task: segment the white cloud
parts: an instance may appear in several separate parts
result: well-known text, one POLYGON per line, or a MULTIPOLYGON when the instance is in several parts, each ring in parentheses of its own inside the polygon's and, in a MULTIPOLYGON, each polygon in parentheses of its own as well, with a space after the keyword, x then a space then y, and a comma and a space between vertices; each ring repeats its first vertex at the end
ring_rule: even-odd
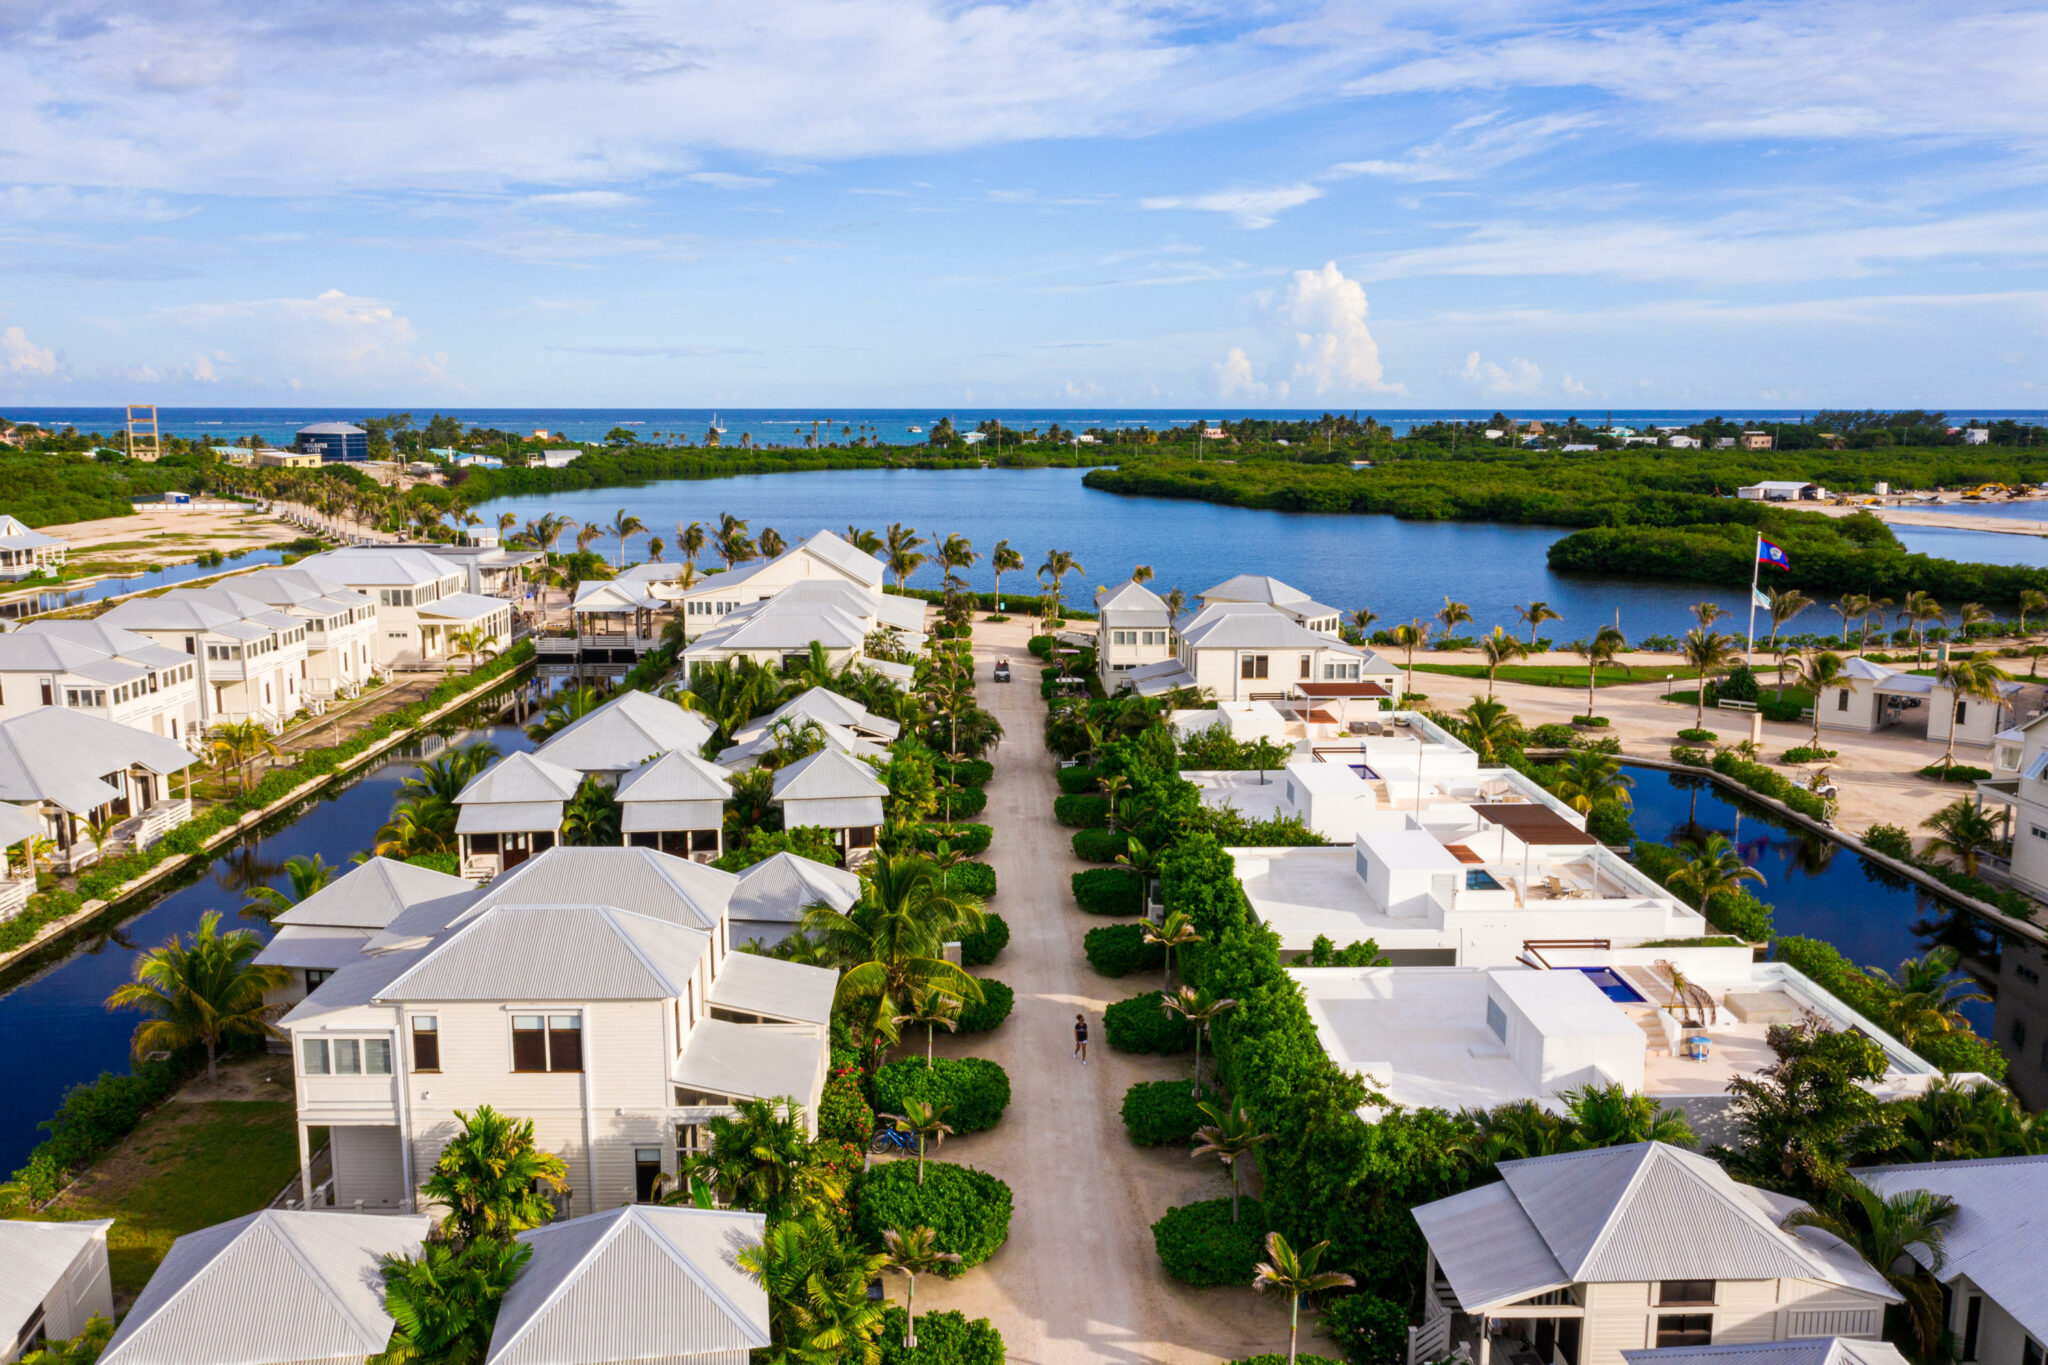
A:
POLYGON ((1397 159, 1372 159, 1341 163, 1333 169, 1335 174, 1376 176, 1412 182, 1437 182, 1477 177, 1542 151, 1598 122, 1591 114, 1558 114, 1503 122, 1494 112, 1463 121, 1436 140, 1415 146, 1397 159))
POLYGON ((1284 398, 1288 387, 1285 380, 1273 384, 1258 380, 1249 356, 1242 347, 1231 347, 1224 360, 1214 365, 1218 398, 1225 399, 1237 397, 1262 399, 1277 396, 1284 398))
POLYGON ((59 365, 53 349, 33 344, 22 327, 13 324, 0 332, 0 361, 4 361, 6 372, 10 374, 52 377, 58 373, 59 365))
POLYGON ((1379 348, 1367 325, 1368 303, 1362 285, 1346 277, 1332 261, 1319 270, 1297 270, 1293 275, 1282 304, 1282 312, 1294 330, 1300 355, 1293 372, 1294 383, 1310 388, 1319 396, 1332 391, 1360 391, 1385 392, 1397 387, 1385 384, 1379 348))
POLYGON ((1468 353, 1460 377, 1468 383, 1477 385, 1488 397, 1535 394, 1542 388, 1542 372, 1538 366, 1524 357, 1511 358, 1505 366, 1483 359, 1477 350, 1468 353))
POLYGON ((219 383, 219 376, 210 357, 201 354, 195 358, 190 370, 191 377, 195 382, 206 383, 219 383))
MULTIPOLYGON (((330 289, 310 298, 292 297, 172 306, 152 312, 146 336, 176 338, 205 347, 191 367, 175 367, 180 377, 209 385, 232 379, 238 388, 258 389, 278 383, 286 375, 316 374, 323 384, 356 386, 389 385, 434 393, 463 391, 448 373, 447 355, 422 349, 411 320, 390 303, 330 289), (264 370, 231 361, 230 353, 207 345, 216 339, 233 342, 238 354, 264 357, 264 370)), ((160 375, 162 366, 145 366, 160 375)))
POLYGON ((774 183, 773 179, 726 172, 700 171, 688 174, 685 178, 690 181, 728 190, 742 190, 765 187, 774 183))
POLYGON ((1570 373, 1564 373, 1561 378, 1560 384, 1562 392, 1570 396, 1581 397, 1590 396, 1590 391, 1584 383, 1576 379, 1570 373))
POLYGON ((1266 188, 1239 188, 1194 195, 1149 197, 1141 201, 1144 208, 1151 210, 1185 209, 1222 213, 1233 216, 1241 226, 1254 229, 1271 226, 1280 212, 1323 197, 1323 190, 1313 184, 1300 183, 1290 186, 1266 188))
POLYGON ((642 201, 636 196, 614 191, 587 190, 529 195, 524 202, 530 206, 598 210, 623 208, 638 204, 642 201))

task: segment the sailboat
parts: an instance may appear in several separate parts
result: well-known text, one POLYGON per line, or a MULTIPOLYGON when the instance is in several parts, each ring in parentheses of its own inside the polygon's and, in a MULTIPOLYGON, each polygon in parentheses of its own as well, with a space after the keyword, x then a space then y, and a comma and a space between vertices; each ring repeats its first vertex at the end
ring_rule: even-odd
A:
POLYGON ((718 432, 722 434, 726 432, 727 428, 719 424, 719 419, 718 414, 714 412, 711 422, 711 430, 718 432))

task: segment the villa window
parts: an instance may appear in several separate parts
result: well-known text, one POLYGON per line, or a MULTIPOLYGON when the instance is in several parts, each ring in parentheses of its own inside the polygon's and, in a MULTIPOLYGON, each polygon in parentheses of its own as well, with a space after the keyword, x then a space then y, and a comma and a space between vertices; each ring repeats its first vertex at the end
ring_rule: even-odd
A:
POLYGON ((1838 694, 1838 701, 1837 710, 1841 712, 1845 712, 1849 710, 1850 693, 1849 689, 1841 689, 1838 694))
POLYGON ((1659 1348, 1706 1346, 1712 1343, 1713 1316, 1709 1313, 1691 1314, 1661 1315, 1657 1318, 1655 1346, 1659 1348))
POLYGON ((1659 1306, 1712 1306, 1716 1301, 1716 1281, 1692 1279, 1688 1280, 1664 1280, 1659 1283, 1659 1306))
POLYGON ((412 1069, 416 1072, 436 1072, 440 1070, 438 1019, 434 1016, 417 1016, 412 1019, 412 1069))
POLYGON ((306 969, 305 974, 306 989, 309 995, 320 987, 334 974, 333 970, 327 969, 306 969))
POLYGON ((1246 655, 1241 657, 1240 664, 1241 669, 1240 676, 1242 680, 1263 680, 1269 678, 1269 658, 1265 655, 1246 655))
POLYGON ((302 1069, 305 1075, 333 1075, 338 1076, 391 1075, 390 1041, 383 1038, 340 1038, 330 1039, 312 1038, 302 1041, 302 1069))
POLYGON ((513 1015, 513 1071, 518 1072, 580 1072, 582 1068, 582 1046, 579 1014, 559 1014, 555 1015, 513 1015))
POLYGON ((1313 675, 1312 668, 1312 655, 1304 654, 1299 657, 1299 679, 1304 680, 1311 679, 1313 675))

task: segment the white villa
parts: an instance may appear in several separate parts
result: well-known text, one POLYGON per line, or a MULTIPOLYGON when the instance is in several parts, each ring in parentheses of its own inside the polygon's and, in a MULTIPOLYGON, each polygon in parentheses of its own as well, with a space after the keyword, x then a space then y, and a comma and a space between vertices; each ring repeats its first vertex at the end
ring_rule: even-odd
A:
POLYGON ((745 657, 767 666, 802 666, 813 642, 821 646, 831 667, 859 666, 903 683, 911 676, 910 665, 871 657, 865 651, 870 634, 894 630, 903 649, 914 651, 923 645, 925 605, 920 599, 884 595, 840 582, 818 581, 791 585, 772 597, 733 608, 701 633, 694 633, 683 652, 686 667, 692 675, 701 667, 745 657))
POLYGON ((1099 589, 1096 602, 1098 667, 1107 687, 1112 675, 1125 673, 1136 667, 1161 663, 1173 658, 1172 615, 1166 602, 1140 583, 1129 581, 1113 589, 1099 589))
POLYGON ((65 565, 69 543, 58 537, 34 530, 12 515, 0 513, 0 580, 19 580, 39 572, 59 570, 65 565))
POLYGON ((1413 1210, 1428 1245, 1423 1325, 1410 1332, 1410 1364, 1441 1359, 1462 1345, 1477 1365, 1531 1357, 1542 1365, 1624 1365, 1624 1352, 1819 1337, 1877 1339, 1886 1307, 1900 1297, 1851 1247, 1815 1228, 1786 1232, 1779 1225, 1802 1201, 1737 1183, 1709 1158, 1660 1143, 1642 1143, 1500 1163, 1501 1180, 1413 1210))
POLYGON ((1396 696, 1399 670, 1370 649, 1348 645, 1340 638, 1340 614, 1277 580, 1259 575, 1238 575, 1198 595, 1200 605, 1171 624, 1167 638, 1149 644, 1165 602, 1136 584, 1125 584, 1108 594, 1097 632, 1098 667, 1105 689, 1128 688, 1146 696, 1164 695, 1178 688, 1200 689, 1219 701, 1287 701, 1304 684, 1374 684, 1374 696, 1396 696))
POLYGON ((142 635, 101 621, 37 620, 0 636, 0 720, 53 706, 77 710, 183 743, 195 742, 202 732, 197 662, 182 651, 167 648, 142 635))
POLYGON ((1937 682, 1933 677, 1898 671, 1856 655, 1845 661, 1843 680, 1827 689, 1817 703, 1817 718, 1821 729, 1866 733, 1897 728, 1912 734, 1924 733, 1929 742, 1946 745, 1953 727, 1958 745, 1989 747, 2007 722, 2020 682, 2000 682, 1997 702, 1956 696, 1954 689, 1937 682))
POLYGON ((2048 898, 2048 722, 2048 713, 1998 734, 1992 777, 1975 784, 1981 803, 2007 806, 2013 844, 2008 874, 2019 889, 2036 897, 2048 898))
POLYGON ((174 589, 159 596, 131 598, 97 618, 99 622, 139 634, 172 651, 182 651, 196 662, 201 725, 253 720, 277 732, 309 699, 308 622, 228 586, 198 589, 174 589))
POLYGON ((559 841, 566 807, 582 783, 583 773, 548 761, 534 753, 516 752, 499 760, 469 783, 456 798, 460 864, 466 877, 485 881, 555 847, 559 841))
MULTIPOLYGON (((1960 1210, 1944 1241, 1945 1265, 1933 1272, 1942 1284, 1948 1331, 1954 1335, 1959 1360, 2000 1365, 2039 1365, 2048 1354, 2048 1281, 2040 1256, 2048 1221, 2048 1154, 1981 1160, 1967 1160, 1856 1170, 1853 1175, 1885 1196, 1921 1189, 1952 1199, 1960 1210)), ((1909 1252, 1925 1266, 1928 1261, 1925 1248, 1915 1246, 1909 1252)))
POLYGON ((869 765, 829 747, 774 772, 772 802, 782 808, 784 829, 814 826, 824 828, 849 866, 873 852, 877 832, 883 821, 883 802, 889 790, 869 765))
POLYGON ((646 692, 628 688, 548 738, 535 753, 555 764, 583 773, 618 775, 639 767, 651 757, 677 750, 696 755, 715 733, 714 727, 703 715, 646 692))
POLYGON ((107 1237, 114 1219, 46 1222, 9 1219, 0 1221, 0 1264, 8 1272, 0 1278, 0 1362, 12 1362, 52 1341, 64 1341, 79 1334, 94 1314, 111 1319, 114 1311, 107 1237))
POLYGON ((650 583, 651 588, 681 605, 683 618, 693 636, 718 624, 718 619, 745 606, 775 597, 794 584, 820 582, 841 584, 881 597, 884 580, 884 565, 831 531, 823 529, 774 557, 707 574, 687 589, 677 587, 671 575, 668 584, 650 583))
POLYGON ((712 862, 724 854, 723 828, 725 804, 731 797, 731 781, 725 770, 691 752, 674 750, 655 757, 620 777, 614 793, 621 808, 621 835, 628 846, 652 848, 664 853, 703 862, 712 862))
POLYGON ((0 801, 21 808, 41 823, 42 834, 56 845, 53 861, 61 870, 73 871, 97 860, 100 853, 83 822, 98 815, 118 821, 112 838, 149 844, 191 817, 190 800, 171 797, 169 777, 197 761, 188 749, 172 740, 79 711, 46 706, 0 723, 0 801))
POLYGON ((514 623, 514 609, 510 601, 469 591, 469 567, 419 548, 404 546, 355 546, 332 550, 308 557, 296 566, 374 598, 378 605, 377 663, 381 667, 446 663, 449 636, 475 629, 500 649, 510 644, 514 623))
POLYGON ((573 1216, 625 1203, 705 1143, 702 1125, 743 1098, 793 1097, 813 1123, 826 1072, 837 973, 734 951, 728 916, 737 876, 640 848, 554 848, 469 894, 427 900, 402 911, 371 939, 360 959, 338 970, 280 1021, 295 1057, 304 1200, 340 1208, 411 1209, 418 1184, 458 1125, 454 1114, 485 1102, 535 1121, 538 1145, 566 1160, 573 1191, 562 1201, 573 1216), (315 1127, 330 1129, 332 1188, 315 1191, 306 1136, 315 1127))
POLYGON ((312 570, 296 567, 260 571, 230 580, 234 590, 303 621, 307 633, 303 695, 316 702, 355 697, 376 670, 379 635, 379 606, 375 598, 312 570))

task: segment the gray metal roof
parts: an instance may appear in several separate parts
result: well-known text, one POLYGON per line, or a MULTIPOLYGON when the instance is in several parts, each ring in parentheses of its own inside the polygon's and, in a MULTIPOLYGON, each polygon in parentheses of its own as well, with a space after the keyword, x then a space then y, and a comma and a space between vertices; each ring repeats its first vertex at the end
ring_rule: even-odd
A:
POLYGON ((98 618, 108 624, 135 631, 216 631, 225 626, 239 623, 239 617, 205 602, 177 592, 172 592, 154 597, 135 597, 118 604, 98 618))
POLYGON ((414 946, 365 956, 360 960, 337 970, 335 974, 292 1008, 279 1022, 280 1029, 308 1023, 326 1016, 373 1004, 378 1000, 384 987, 422 959, 428 949, 414 946))
POLYGON ((32 836, 42 835, 44 831, 43 822, 34 812, 22 806, 0 803, 0 848, 10 846, 32 836))
POLYGON ((27 622, 4 638, 8 640, 37 637, 58 638, 112 656, 116 656, 155 668, 174 667, 191 661, 191 656, 161 645, 141 634, 110 624, 103 617, 90 620, 68 620, 46 619, 27 622))
POLYGON ((843 911, 860 898, 861 884, 858 875, 786 851, 775 854, 739 872, 739 885, 731 895, 729 915, 733 921, 800 922, 809 906, 821 903, 843 911))
POLYGON ((710 936, 703 930, 602 905, 499 905, 465 921, 377 995, 379 1001, 519 1000, 548 1001, 667 999, 684 995, 684 985, 709 947, 710 936))
POLYGON ((1892 1302, 1898 1298, 1883 1279, 1825 1234, 1809 1228, 1794 1236, 1777 1225, 1792 1201, 1772 1198, 1732 1180, 1718 1163, 1662 1143, 1643 1143, 1501 1163, 1502 1185, 1483 1187, 1413 1210, 1465 1310, 1473 1312, 1569 1283, 1628 1283, 1664 1279, 1817 1279, 1892 1302))
POLYGON ((1269 575, 1238 574, 1198 594, 1202 602, 1229 602, 1283 604, 1290 606, 1308 601, 1308 595, 1269 575))
POLYGON ((1309 630, 1282 612, 1266 604, 1229 601, 1220 601, 1206 606, 1184 618, 1177 628, 1183 639, 1194 648, 1229 648, 1318 649, 1362 657, 1365 652, 1326 635, 1309 630))
POLYGON ((679 1086, 746 1098, 774 1098, 787 1096, 805 1105, 820 1080, 824 1052, 818 1039, 806 1030, 734 1023, 715 1019, 700 1019, 689 1031, 684 1049, 673 1070, 673 1080, 679 1086))
MULTIPOLYGON (((757 728, 739 737, 740 742, 720 751, 717 756, 717 764, 727 769, 740 770, 754 766, 761 757, 775 750, 779 738, 772 731, 757 728)), ((884 755, 887 751, 886 746, 878 740, 864 738, 848 727, 827 721, 807 722, 817 725, 826 748, 858 758, 884 755)))
MULTIPOLYGON (((126 649, 112 649, 55 632, 25 628, 0 635, 0 672, 81 672, 91 666, 105 663, 125 653, 126 649)), ((123 637, 132 644, 128 648, 164 650, 144 637, 118 628, 107 628, 106 634, 123 637)), ((137 674, 147 672, 146 668, 132 664, 128 667, 137 674)))
POLYGON ((866 621, 830 604, 788 601, 779 596, 727 615, 723 624, 693 640, 686 654, 716 649, 801 651, 815 641, 829 649, 860 647, 869 629, 866 621))
POLYGON ((548 762, 583 773, 598 772, 622 773, 640 766, 652 758, 675 749, 696 754, 715 731, 704 716, 641 690, 627 690, 562 729, 542 745, 537 753, 548 762))
POLYGON ((351 546, 328 551, 301 560, 295 567, 311 571, 351 587, 412 586, 461 576, 462 568, 416 548, 400 546, 351 546))
POLYGON ((770 1344, 766 1289, 738 1264, 738 1252, 762 1243, 765 1216, 755 1213, 635 1204, 544 1226, 518 1234, 534 1253, 500 1305, 485 1365, 559 1365, 563 1362, 677 1362, 735 1354, 770 1344))
MULTIPOLYGON (((2038 1341, 2048 1342, 2048 1216, 2048 1154, 1873 1168, 1853 1172, 1867 1185, 1888 1196, 1904 1190, 1927 1190, 1954 1199, 1960 1211, 1945 1240, 1946 1263, 1938 1276, 1945 1281, 1964 1274, 2038 1341)), ((1926 1264, 1925 1248, 1914 1247, 1913 1254, 1926 1264)))
POLYGON ((778 770, 774 775, 772 800, 779 802, 791 800, 812 801, 886 797, 888 789, 870 765, 828 748, 778 770))
POLYGON ((634 579, 587 580, 578 584, 571 606, 572 612, 591 613, 619 613, 642 610, 659 610, 666 604, 646 592, 634 579))
POLYGON ((540 754, 521 751, 505 756, 468 783, 455 799, 458 806, 522 803, 562 803, 573 797, 581 783, 583 774, 540 754))
POLYGON ((783 961, 760 955, 736 952, 726 956, 709 991, 710 1002, 736 1011, 766 1015, 789 1021, 828 1025, 839 976, 839 971, 783 961))
POLYGON ((716 800, 690 801, 661 801, 641 800, 621 805, 621 834, 715 830, 723 825, 724 803, 716 800))
POLYGON ((636 847, 557 847, 544 852, 495 878, 464 912, 467 917, 499 904, 602 904, 706 930, 714 929, 740 880, 732 873, 649 849, 636 847))
POLYGON ((801 551, 817 556, 862 582, 877 587, 884 581, 884 566, 876 559, 827 529, 822 529, 785 554, 801 551))
POLYGON ((559 831, 564 819, 564 802, 497 802, 469 805, 462 808, 457 819, 457 833, 471 835, 559 831))
POLYGON ((1621 1353, 1628 1365, 1908 1365, 1899 1349, 1888 1342, 1836 1337, 1815 1337, 1772 1342, 1625 1350, 1621 1353))
POLYGON ((1171 614, 1165 600, 1135 581, 1126 582, 1105 591, 1095 600, 1098 617, 1106 621, 1114 614, 1119 624, 1171 625, 1171 614))
POLYGON ((89 1256, 105 1262, 107 1233, 114 1219, 50 1222, 8 1219, 0 1221, 0 1264, 7 1272, 0 1276, 0 1320, 10 1332, 30 1318, 77 1261, 89 1256))
POLYGON ((380 1256, 416 1253, 433 1221, 427 1216, 267 1210, 178 1237, 100 1358, 109 1365, 213 1365, 360 1359, 384 1349, 394 1324, 383 1308, 380 1256))
POLYGON ((417 607, 416 612, 420 617, 468 622, 481 620, 495 613, 509 611, 508 600, 465 592, 456 592, 417 607))
POLYGON ((337 970, 360 960, 372 935, 373 930, 315 925, 287 925, 277 931, 256 958, 257 963, 298 969, 337 970))
POLYGON ((867 621, 872 620, 893 625, 905 631, 921 631, 924 622, 926 607, 922 600, 887 594, 877 589, 862 589, 851 584, 834 580, 809 580, 790 585, 777 594, 775 600, 788 605, 802 604, 835 607, 851 616, 867 621))
POLYGON ((893 740, 900 734, 900 722, 876 715, 857 701, 822 686, 812 686, 765 716, 737 732, 735 739, 743 742, 758 733, 766 732, 780 720, 789 719, 797 723, 807 720, 866 732, 886 740, 893 740))
POLYGON ((388 926, 402 910, 418 903, 473 890, 463 879, 384 857, 372 857, 274 918, 275 925, 338 926, 376 930, 388 926))
POLYGON ((161 776, 180 771, 198 761, 183 745, 151 733, 74 710, 55 706, 38 708, 0 723, 0 801, 23 803, 49 801, 72 813, 83 814, 119 796, 99 778, 137 765, 161 776))
POLYGON ((616 789, 617 800, 630 811, 634 803, 723 802, 732 796, 729 775, 716 765, 684 750, 672 750, 643 763, 621 778, 616 789))

